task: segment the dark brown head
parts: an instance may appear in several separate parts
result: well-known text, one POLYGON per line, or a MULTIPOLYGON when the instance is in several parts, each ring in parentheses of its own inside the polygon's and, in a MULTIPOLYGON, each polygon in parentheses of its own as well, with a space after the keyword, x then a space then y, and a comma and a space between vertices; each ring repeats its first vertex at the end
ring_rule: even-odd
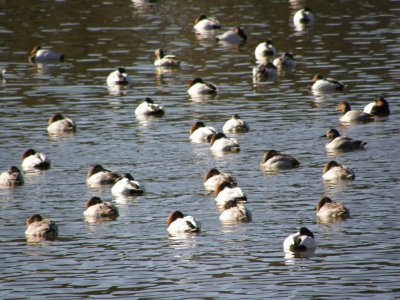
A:
POLYGON ((43 217, 39 214, 34 214, 32 215, 26 219, 26 226, 27 226, 33 223, 38 221, 42 221, 43 219, 43 217))
POLYGON ((85 205, 85 209, 87 209, 89 207, 94 205, 103 203, 103 202, 100 198, 95 196, 96 197, 91 197, 90 199, 86 201, 85 205))
POLYGON ((34 47, 31 52, 29 56, 29 58, 32 62, 33 61, 35 60, 35 56, 40 49, 41 51, 41 46, 38 45, 34 47))
POLYGON ((204 176, 204 181, 206 181, 210 178, 217 175, 221 174, 218 169, 214 168, 211 169, 207 172, 206 173, 204 176))
POLYGON ((335 129, 330 129, 321 137, 326 137, 331 140, 332 140, 340 136, 340 133, 335 129))
POLYGON ((243 40, 246 40, 247 38, 246 34, 244 33, 243 29, 242 29, 239 27, 235 27, 234 30, 234 32, 238 34, 243 40))
POLYGON ((19 168, 15 166, 11 166, 8 170, 7 172, 10 174, 13 173, 21 173, 20 169, 19 168))
POLYGON ((281 155, 280 154, 278 151, 274 150, 269 150, 265 151, 262 159, 260 163, 261 164, 263 164, 273 157, 277 155, 281 155))
POLYGON ((180 218, 184 218, 184 214, 182 212, 178 211, 173 211, 175 212, 172 212, 169 216, 167 220, 167 225, 169 225, 176 220, 180 218))
POLYGON ((237 199, 234 199, 230 200, 224 203, 223 207, 222 208, 223 211, 237 206, 238 204, 238 203, 237 199))
POLYGON ((212 135, 209 142, 210 142, 211 146, 213 145, 215 141, 221 138, 226 138, 225 134, 223 133, 216 133, 212 135))
POLYGON ((49 118, 48 125, 50 125, 55 122, 61 120, 65 119, 63 115, 59 113, 54 114, 53 116, 49 118))
POLYGON ((223 182, 216 187, 214 194, 215 196, 219 196, 217 195, 223 190, 228 187, 229 188, 233 188, 235 187, 233 183, 229 181, 225 181, 223 182))
POLYGON ((342 113, 343 114, 344 114, 351 110, 351 108, 348 102, 344 101, 341 101, 337 106, 336 110, 342 113))
POLYGON ((202 20, 207 19, 206 15, 203 14, 197 17, 196 18, 194 22, 195 25, 202 20))
POLYGON ((321 208, 327 203, 332 203, 332 202, 331 198, 327 197, 324 197, 320 199, 316 206, 316 208, 317 214, 321 208))
POLYGON ((109 171, 105 169, 101 166, 102 165, 96 164, 94 165, 90 168, 88 172, 87 177, 88 178, 95 174, 99 172, 105 171, 109 171))
POLYGON ((331 168, 341 166, 335 161, 329 161, 325 164, 324 168, 323 173, 325 173, 331 169, 331 168))
POLYGON ((191 82, 190 80, 189 87, 191 87, 196 84, 199 83, 204 83, 204 81, 200 78, 197 78, 193 79, 191 82))
POLYGON ((204 127, 205 127, 205 123, 201 121, 199 121, 195 122, 191 127, 190 130, 190 134, 191 134, 199 128, 204 127))
POLYGON ((165 55, 165 51, 164 53, 163 49, 159 48, 155 50, 155 57, 156 55, 157 59, 162 59, 165 55))
POLYGON ((378 96, 375 100, 375 105, 371 111, 372 116, 373 115, 380 116, 388 116, 390 113, 389 105, 387 101, 382 96, 378 96))
POLYGON ((24 152, 22 156, 22 160, 23 160, 28 157, 32 155, 35 155, 36 153, 37 152, 33 149, 29 149, 25 151, 24 152))
POLYGON ((323 76, 320 74, 319 73, 315 74, 312 78, 312 81, 315 82, 318 80, 323 79, 323 76))

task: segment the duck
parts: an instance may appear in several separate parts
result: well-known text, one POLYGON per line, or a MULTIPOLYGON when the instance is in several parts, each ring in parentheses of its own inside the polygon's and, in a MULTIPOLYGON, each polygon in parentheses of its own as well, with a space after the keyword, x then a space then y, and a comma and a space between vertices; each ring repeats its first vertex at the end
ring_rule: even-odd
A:
POLYGON ((29 56, 29 60, 32 62, 36 62, 57 61, 63 61, 65 57, 66 56, 62 53, 56 52, 52 50, 46 49, 42 49, 42 47, 40 46, 35 46, 32 50, 29 56))
POLYGON ((260 163, 260 167, 270 170, 280 170, 296 168, 300 166, 300 165, 299 161, 295 158, 289 155, 285 154, 283 154, 275 150, 269 150, 265 151, 262 159, 260 163))
POLYGON ((243 29, 239 27, 236 27, 232 29, 227 31, 216 37, 216 40, 232 44, 239 44, 243 43, 247 40, 247 36, 243 30, 243 29))
POLYGON ((312 79, 313 83, 310 89, 314 92, 322 92, 339 91, 343 90, 345 86, 343 83, 335 79, 331 78, 325 78, 320 74, 315 74, 312 79))
POLYGON ((127 73, 126 69, 122 67, 119 67, 114 71, 109 74, 106 81, 108 86, 124 86, 129 85, 132 83, 132 79, 130 77, 127 73))
POLYGON ((115 196, 127 196, 140 195, 144 193, 144 189, 142 185, 132 177, 129 173, 124 173, 113 186, 111 190, 112 194, 115 196))
POLYGON ((301 227, 298 232, 290 235, 284 240, 283 247, 285 252, 302 252, 310 250, 315 250, 317 246, 317 244, 314 235, 309 229, 305 227, 301 227))
POLYGON ((217 93, 218 89, 216 85, 211 83, 205 82, 200 78, 194 78, 189 84, 188 94, 192 96, 207 95, 212 95, 217 93))
POLYGON ((275 56, 276 54, 276 49, 272 41, 268 39, 267 41, 259 43, 256 47, 255 50, 255 56, 256 60, 261 61, 265 61, 275 56))
POLYGON ((279 57, 278 57, 273 60, 273 64, 278 68, 283 68, 290 69, 294 67, 295 63, 294 57, 293 54, 286 52, 279 57))
POLYGON ((343 136, 341 136, 339 132, 335 129, 330 129, 321 137, 326 137, 330 139, 330 142, 325 145, 325 148, 329 150, 337 150, 348 151, 360 149, 364 149, 364 147, 367 143, 360 140, 355 140, 351 138, 343 136))
POLYGON ((96 186, 98 185, 115 184, 117 181, 121 176, 118 174, 110 171, 110 170, 105 169, 101 166, 102 165, 96 164, 92 166, 91 166, 87 174, 86 180, 88 185, 96 186))
POLYGON ((42 170, 46 170, 50 168, 51 167, 51 163, 47 156, 43 153, 39 153, 37 152, 33 149, 29 149, 25 151, 24 152, 22 156, 22 169, 26 171, 27 170, 33 170, 37 169, 42 170))
POLYGON ((109 218, 114 219, 119 216, 118 208, 110 202, 103 201, 98 197, 91 197, 90 199, 86 201, 85 205, 85 209, 83 214, 85 217, 94 218, 109 218))
POLYGON ((210 17, 208 17, 204 14, 197 16, 194 22, 194 29, 199 32, 211 30, 218 29, 221 27, 220 23, 217 19, 210 17))
POLYGON ((0 186, 3 187, 13 187, 20 186, 24 184, 24 179, 22 173, 19 168, 15 166, 11 166, 8 170, 0 173, 0 186))
POLYGON ((331 160, 326 163, 323 170, 323 174, 322 176, 324 180, 334 180, 332 181, 341 180, 354 180, 355 176, 354 172, 345 165, 343 165, 331 160))
POLYGON ((242 202, 247 202, 247 197, 246 195, 241 188, 236 186, 236 183, 233 183, 229 181, 225 181, 218 185, 214 192, 215 200, 216 204, 221 207, 227 202, 227 201, 236 199, 237 201, 242 202))
POLYGON ((257 80, 272 78, 275 78, 277 75, 277 68, 273 63, 269 62, 266 63, 260 64, 259 64, 253 68, 253 78, 257 80))
POLYGON ((58 235, 58 227, 55 222, 49 219, 43 218, 43 216, 39 214, 34 214, 32 215, 26 219, 26 226, 25 235, 28 237, 33 237, 42 238, 47 240, 51 240, 55 239, 58 235))
POLYGON ((191 126, 190 131, 190 141, 196 143, 202 143, 207 142, 209 137, 216 133, 217 133, 217 131, 214 127, 208 126, 206 126, 204 122, 200 121, 197 121, 191 126))
POLYGON ((170 235, 176 235, 188 233, 199 233, 201 230, 201 225, 200 221, 195 218, 191 216, 186 216, 180 211, 173 211, 169 216, 167 220, 167 230, 170 235))
POLYGON ((209 136, 210 140, 210 150, 213 151, 234 152, 239 152, 240 150, 240 146, 236 139, 231 138, 227 138, 224 133, 215 133, 211 136, 209 136))
POLYGON ((317 217, 322 219, 337 218, 348 218, 350 215, 349 211, 341 202, 333 201, 331 198, 327 197, 322 197, 319 201, 316 206, 316 213, 317 217))
POLYGON ((204 176, 204 186, 206 190, 211 191, 215 191, 218 185, 222 184, 221 183, 226 181, 232 183, 233 187, 237 185, 237 179, 232 176, 226 173, 221 173, 217 168, 213 168, 206 172, 204 176))
POLYGON ((71 119, 63 116, 63 115, 59 113, 55 113, 52 117, 49 118, 48 123, 47 131, 51 134, 57 134, 61 133, 66 132, 66 133, 75 132, 77 127, 75 122, 71 119))
POLYGON ((293 19, 295 26, 299 26, 308 24, 312 24, 314 21, 314 15, 310 8, 309 7, 305 7, 305 8, 299 10, 294 14, 293 19))
POLYGON ((350 105, 349 103, 345 101, 341 101, 337 106, 336 110, 343 114, 339 117, 340 121, 344 123, 361 122, 366 122, 373 121, 374 117, 371 115, 360 110, 352 110, 350 105))
POLYGON ((236 114, 234 114, 228 121, 227 120, 223 126, 222 131, 225 133, 232 133, 245 132, 249 131, 250 128, 246 121, 241 118, 240 115, 236 114))
POLYGON ((179 67, 181 63, 179 60, 177 60, 176 56, 170 54, 166 55, 163 49, 159 48, 155 50, 155 54, 156 58, 154 62, 154 65, 157 67, 179 67))
POLYGON ((222 208, 222 212, 219 217, 221 222, 226 223, 248 222, 252 222, 252 215, 250 210, 245 207, 243 203, 238 203, 238 199, 231 199, 233 200, 229 200, 223 204, 222 208))
POLYGON ((374 101, 370 103, 364 107, 363 112, 367 113, 373 116, 381 117, 385 117, 389 115, 390 113, 389 105, 387 101, 381 96, 377 96, 374 101))
POLYGON ((160 116, 164 115, 165 111, 163 105, 154 103, 154 102, 151 98, 147 97, 146 98, 135 110, 135 114, 139 116, 160 116))

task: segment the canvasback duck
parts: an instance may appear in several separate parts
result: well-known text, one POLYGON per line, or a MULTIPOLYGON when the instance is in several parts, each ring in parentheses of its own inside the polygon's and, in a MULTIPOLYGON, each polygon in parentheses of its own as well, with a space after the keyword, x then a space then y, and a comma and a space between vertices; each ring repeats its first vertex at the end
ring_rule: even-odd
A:
POLYGON ((384 117, 388 116, 390 113, 389 105, 387 101, 381 96, 377 96, 374 101, 365 106, 363 111, 373 116, 384 117))
POLYGON ((111 190, 112 194, 115 196, 127 196, 140 195, 144 193, 144 187, 137 181, 128 173, 126 173, 122 175, 122 176, 113 186, 111 190))
POLYGON ((53 115, 53 116, 49 118, 48 123, 47 131, 51 134, 57 134, 65 132, 71 133, 69 132, 75 132, 77 127, 75 123, 72 119, 65 117, 61 114, 57 113, 53 115))
POLYGON ((286 52, 279 57, 278 57, 273 60, 273 64, 278 68, 284 68, 289 69, 294 67, 295 63, 294 56, 290 53, 286 52))
POLYGON ((190 131, 190 141, 196 143, 201 143, 208 142, 208 138, 214 134, 218 132, 217 131, 214 127, 206 126, 205 127, 205 123, 201 121, 197 121, 191 126, 190 131))
POLYGON ((46 155, 42 153, 38 153, 33 149, 29 149, 25 151, 24 152, 22 156, 22 169, 26 171, 27 170, 33 170, 37 169, 42 170, 46 170, 50 168, 51 164, 50 160, 46 155))
POLYGON ((232 44, 240 44, 245 42, 247 38, 247 37, 244 31, 240 27, 236 27, 232 29, 227 31, 222 34, 217 36, 215 40, 220 41, 232 44))
POLYGON ((224 133, 214 133, 210 138, 210 150, 213 151, 234 152, 239 152, 240 148, 239 144, 236 139, 231 138, 227 138, 224 133))
POLYGON ((65 56, 63 53, 56 52, 52 50, 46 49, 42 49, 42 47, 40 46, 35 46, 31 52, 29 56, 29 60, 32 62, 36 62, 57 61, 63 61, 65 56))
POLYGON ((249 126, 246 121, 241 118, 238 114, 234 114, 228 121, 226 121, 222 129, 223 132, 226 133, 233 133, 246 132, 250 130, 249 126))
POLYGON ((270 170, 279 170, 296 168, 300 166, 300 164, 298 160, 291 156, 286 154, 283 154, 277 151, 273 150, 266 150, 260 163, 260 167, 270 170))
POLYGON ((201 78, 194 78, 189 84, 189 88, 187 92, 192 96, 207 95, 211 95, 216 94, 218 90, 217 86, 211 83, 204 82, 201 78))
POLYGON ((199 32, 217 29, 219 29, 221 26, 218 20, 214 18, 210 17, 207 17, 207 16, 203 14, 197 17, 196 18, 194 24, 194 29, 199 32))
POLYGON ((330 129, 321 137, 327 137, 331 141, 325 145, 325 148, 329 150, 337 150, 348 151, 360 149, 364 149, 364 147, 367 143, 360 140, 355 140, 351 138, 343 136, 341 136, 339 132, 335 129, 330 129))
POLYGON ((355 176, 354 172, 345 165, 338 164, 336 161, 328 161, 325 165, 323 170, 323 174, 322 176, 324 180, 334 180, 332 181, 341 180, 354 180, 355 176))
POLYGON ((91 197, 90 199, 86 201, 85 206, 85 210, 83 214, 85 217, 94 218, 108 218, 113 219, 117 218, 119 214, 118 212, 118 208, 110 202, 103 201, 98 197, 91 197))
POLYGON ((328 197, 324 197, 319 200, 319 201, 316 206, 316 213, 317 217, 322 219, 337 218, 342 218, 340 219, 348 218, 350 215, 349 210, 340 202, 334 201, 330 198, 328 197))
POLYGON ((221 173, 218 169, 214 168, 211 168, 204 176, 204 186, 206 190, 211 191, 215 191, 218 185, 222 184, 221 183, 226 181, 232 183, 233 187, 237 185, 237 180, 232 176, 226 173, 221 173))
POLYGON ((109 74, 106 81, 108 86, 123 85, 123 86, 132 84, 132 80, 128 74, 125 68, 120 67, 116 70, 114 71, 109 74))
POLYGON ((314 22, 314 15, 311 10, 310 8, 306 7, 304 8, 299 10, 294 14, 293 19, 294 24, 298 27, 302 25, 306 25, 311 24, 314 22))
POLYGON ((255 56, 256 60, 261 61, 266 61, 275 56, 276 54, 276 49, 272 41, 270 40, 265 41, 267 42, 263 42, 257 45, 257 46, 255 49, 255 56))
POLYGON ((171 54, 166 55, 163 49, 160 48, 155 50, 155 54, 156 58, 154 62, 154 65, 157 67, 171 67, 169 68, 175 67, 179 67, 180 65, 180 61, 178 60, 177 59, 175 55, 171 55, 171 54))
POLYGON ((188 233, 199 233, 201 229, 201 223, 195 218, 191 216, 185 216, 182 212, 178 211, 173 211, 169 216, 167 220, 167 230, 170 235, 176 235, 188 233))
POLYGON ((151 116, 149 115, 156 116, 160 116, 164 115, 165 111, 163 105, 154 103, 152 99, 148 97, 135 109, 135 114, 141 116, 151 116))
POLYGON ((325 78, 320 74, 315 74, 312 79, 313 83, 310 89, 314 92, 322 92, 339 91, 343 90, 345 86, 344 84, 337 80, 332 78, 325 78))
POLYGON ((298 232, 290 235, 284 240, 283 247, 285 252, 301 252, 309 250, 315 250, 317 246, 317 244, 313 234, 310 230, 305 227, 301 227, 298 232))
POLYGON ((253 67, 253 78, 257 80, 272 78, 275 78, 277 75, 277 68, 273 63, 269 62, 268 63, 262 64, 256 65, 258 66, 253 67))
POLYGON ((218 185, 214 193, 215 197, 215 201, 218 206, 222 207, 227 201, 231 200, 235 200, 235 199, 240 202, 247 202, 247 197, 246 195, 241 188, 237 187, 234 183, 227 181, 225 181, 218 185))
POLYGON ((23 175, 22 174, 18 167, 14 166, 11 166, 7 171, 0 173, 0 186, 5 187, 13 187, 23 185, 24 183, 23 175))
POLYGON ((25 234, 29 239, 29 237, 33 237, 42 238, 47 240, 51 240, 55 239, 58 235, 58 228, 54 221, 47 219, 43 218, 40 214, 34 214, 32 215, 26 219, 26 227, 25 234))
POLYGON ((121 177, 119 174, 109 171, 111 170, 104 169, 101 165, 97 164, 96 164, 92 166, 91 166, 87 174, 86 180, 88 185, 94 185, 92 186, 111 184, 115 184, 117 180, 121 177))
POLYGON ((371 115, 360 110, 351 110, 350 104, 349 103, 345 101, 341 101, 337 106, 337 111, 338 111, 343 114, 339 117, 340 121, 344 123, 359 122, 366 122, 373 121, 374 117, 371 115))
POLYGON ((222 213, 220 214, 220 218, 221 222, 226 223, 248 222, 252 222, 252 215, 249 209, 246 208, 243 203, 238 203, 237 199, 233 199, 224 203, 222 207, 222 213))

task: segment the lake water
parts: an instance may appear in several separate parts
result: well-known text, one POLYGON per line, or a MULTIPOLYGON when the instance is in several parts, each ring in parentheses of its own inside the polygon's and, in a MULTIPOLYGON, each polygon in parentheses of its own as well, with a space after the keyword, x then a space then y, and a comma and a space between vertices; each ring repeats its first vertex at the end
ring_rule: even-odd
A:
POLYGON ((39 1, 33 10, 31 1, 1 1, 0 24, 0 67, 8 70, 0 88, 0 167, 2 172, 12 165, 20 165, 22 152, 30 147, 45 153, 52 159, 52 169, 36 174, 25 174, 25 185, 12 189, 0 189, 0 252, 1 270, 0 299, 206 298, 377 299, 400 298, 399 162, 400 5, 398 1, 306 1, 316 16, 314 24, 298 31, 291 22, 295 11, 305 5, 303 1, 64 1, 39 1), (233 174, 248 197, 247 207, 253 212, 253 223, 222 225, 212 196, 204 190, 202 177, 212 166, 233 174), (241 145, 240 153, 213 155, 206 144, 189 143, 189 128, 197 119, 220 129, 233 113, 239 113, 250 125, 249 133, 233 135, 241 145), (89 188, 85 182, 86 172, 95 162, 119 173, 129 172, 146 187, 145 195, 120 200, 112 196, 110 185, 100 189, 89 188), (275 79, 253 84, 254 48, 265 39, 272 39, 279 53, 292 52, 297 62, 292 72, 283 72, 275 79), (386 119, 365 124, 340 125, 336 108, 339 101, 347 100, 354 109, 361 109, 378 95, 383 95, 391 106, 391 115, 386 119), (249 38, 241 47, 220 45, 211 37, 201 38, 193 32, 193 20, 201 13, 217 17, 223 26, 218 33, 240 24, 249 38), (318 247, 312 258, 284 258, 282 240, 302 226, 308 227, 316 236, 318 247), (60 232, 58 240, 39 243, 28 243, 25 237, 25 217, 38 212, 56 221, 60 232), (202 222, 202 232, 196 236, 177 239, 168 237, 165 220, 174 209, 195 216, 202 222), (87 223, 83 218, 84 203, 94 194, 117 205, 121 214, 115 222, 87 223), (338 128, 342 134, 368 142, 366 150, 331 155, 324 150, 326 140, 320 137, 328 128, 338 128), (265 149, 275 149, 295 156, 301 163, 300 168, 269 175, 260 170, 259 163, 265 149), (351 219, 318 225, 314 206, 323 195, 342 202, 350 209, 351 219), (331 158, 346 164, 356 172, 356 181, 336 184, 322 182, 323 165, 331 158), (340 79, 348 86, 346 91, 322 95, 312 95, 307 89, 315 72, 340 79), (54 137, 46 134, 47 119, 56 112, 60 112, 78 122, 76 134, 54 137), (65 63, 31 64, 26 57, 36 44, 66 53, 65 63), (194 100, 187 94, 188 82, 198 76, 219 86, 218 96, 194 100), (132 87, 120 93, 109 91, 105 83, 107 75, 118 66, 125 66, 133 81, 132 87), (181 68, 174 71, 157 71, 153 65, 155 48, 163 47, 183 61, 181 68), (166 113, 162 118, 137 119, 133 111, 146 96, 165 106, 166 113))

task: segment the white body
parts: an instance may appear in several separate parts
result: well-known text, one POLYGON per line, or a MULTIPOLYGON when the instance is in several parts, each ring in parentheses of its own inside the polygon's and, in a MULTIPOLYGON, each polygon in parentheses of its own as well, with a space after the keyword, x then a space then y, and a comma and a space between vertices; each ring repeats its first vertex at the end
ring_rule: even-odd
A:
POLYGON ((164 112, 164 108, 163 105, 154 103, 148 103, 147 101, 143 101, 135 110, 135 114, 141 116, 146 116, 163 113, 164 112))
POLYGON ((308 24, 313 24, 314 20, 314 16, 312 12, 304 10, 305 9, 300 9, 294 14, 293 19, 294 24, 296 27, 300 27, 305 25, 308 24), (309 21, 304 21, 306 19, 309 21))
POLYGON ((252 215, 250 211, 242 204, 238 204, 237 206, 233 207, 230 208, 223 211, 220 216, 220 221, 224 223, 229 223, 246 222, 250 222, 252 219, 252 215))
POLYGON ((292 234, 287 237, 284 241, 283 246, 285 252, 291 252, 291 246, 294 245, 294 238, 300 237, 301 240, 300 245, 304 245, 305 246, 307 250, 314 250, 317 246, 315 239, 309 236, 305 235, 300 235, 299 231, 298 233, 292 234))
POLYGON ((180 61, 178 61, 175 55, 165 55, 164 57, 156 59, 153 64, 157 67, 179 67, 180 65, 180 61))
POLYGON ((110 202, 104 202, 104 201, 101 203, 97 203, 99 204, 92 205, 86 209, 83 213, 85 217, 98 218, 113 217, 117 215, 118 215, 118 210, 116 206, 115 206, 110 202))
POLYGON ((210 85, 209 83, 196 83, 189 88, 187 92, 192 96, 205 95, 213 94, 216 93, 217 90, 211 86, 210 85))
POLYGON ((222 129, 222 130, 224 133, 228 133, 245 132, 249 130, 249 126, 245 120, 236 118, 232 118, 225 122, 225 123, 222 129))
POLYGON ((276 54, 276 49, 272 44, 268 44, 265 42, 261 42, 263 43, 258 44, 256 48, 255 49, 255 56, 256 60, 260 61, 264 61, 271 57, 275 56, 276 54), (271 55, 267 55, 268 51, 269 52, 273 53, 271 55))
POLYGON ((200 127, 193 132, 189 137, 191 142, 198 143, 203 143, 207 142, 207 137, 215 133, 217 133, 217 130, 213 127, 205 126, 207 127, 200 127))
POLYGON ((62 53, 59 53, 52 50, 45 49, 42 49, 38 50, 33 59, 36 62, 56 61, 62 60, 61 59, 63 55, 62 53))
POLYGON ((269 159, 260 166, 262 167, 269 170, 273 170, 290 169, 294 168, 292 159, 291 161, 287 156, 281 155, 276 155, 269 159))
POLYGON ((347 112, 344 115, 340 116, 339 120, 344 123, 359 122, 365 122, 373 120, 372 116, 371 115, 360 110, 351 110, 347 112))
POLYGON ((76 127, 76 125, 74 121, 72 119, 68 118, 65 118, 61 120, 58 120, 52 123, 47 127, 47 131, 51 134, 55 134, 65 132, 71 132, 75 131, 76 127))
POLYGON ((239 44, 245 41, 246 40, 233 30, 229 30, 220 35, 219 34, 216 38, 220 41, 221 41, 232 44, 239 44))
POLYGON ((344 150, 361 149, 365 143, 360 143, 360 141, 350 138, 343 136, 339 136, 334 139, 325 145, 325 148, 329 150, 344 150))
POLYGON ((183 218, 179 218, 174 221, 168 226, 167 230, 170 235, 174 235, 200 231, 201 227, 201 223, 195 218, 191 216, 186 216, 183 218), (195 229, 191 228, 188 224, 187 222, 191 223, 194 228, 195 226, 195 229))
POLYGON ((111 87, 118 85, 120 85, 120 83, 119 83, 123 78, 126 82, 125 85, 128 85, 132 83, 132 80, 127 73, 120 73, 119 70, 118 70, 111 72, 108 76, 106 82, 107 80, 107 85, 111 87))
POLYGON ((235 199, 246 199, 246 195, 242 190, 241 188, 237 187, 232 188, 226 187, 221 191, 220 191, 215 199, 217 205, 219 206, 223 206, 227 201, 235 199))
POLYGON ((336 91, 339 87, 339 90, 341 85, 333 81, 329 80, 329 78, 327 79, 318 79, 317 82, 316 80, 312 86, 312 91, 319 92, 325 92, 336 91))
POLYGON ((199 32, 211 30, 215 29, 219 27, 220 27, 220 23, 216 19, 208 17, 205 19, 203 19, 198 22, 194 25, 194 29, 199 32))
POLYGON ((240 148, 239 144, 236 139, 231 138, 227 138, 223 137, 223 138, 216 139, 214 143, 210 148, 210 150, 215 151, 238 151, 240 148))
POLYGON ((333 167, 331 168, 326 172, 322 175, 323 179, 326 180, 336 181, 337 180, 352 180, 354 177, 354 172, 344 165, 340 165, 340 166, 333 167))
POLYGON ((136 194, 140 194, 144 192, 144 188, 139 182, 134 180, 130 180, 129 178, 122 178, 115 183, 112 188, 111 191, 114 196, 127 196, 136 194))
POLYGON ((33 170, 39 167, 41 164, 46 163, 50 165, 51 164, 50 159, 48 159, 46 155, 42 153, 36 153, 33 155, 31 155, 25 158, 22 162, 22 169, 26 171, 27 170, 33 170))
POLYGON ((215 191, 218 185, 225 181, 229 181, 230 175, 225 173, 219 173, 221 174, 215 175, 207 179, 208 180, 204 182, 204 186, 206 190, 211 191, 215 191))

